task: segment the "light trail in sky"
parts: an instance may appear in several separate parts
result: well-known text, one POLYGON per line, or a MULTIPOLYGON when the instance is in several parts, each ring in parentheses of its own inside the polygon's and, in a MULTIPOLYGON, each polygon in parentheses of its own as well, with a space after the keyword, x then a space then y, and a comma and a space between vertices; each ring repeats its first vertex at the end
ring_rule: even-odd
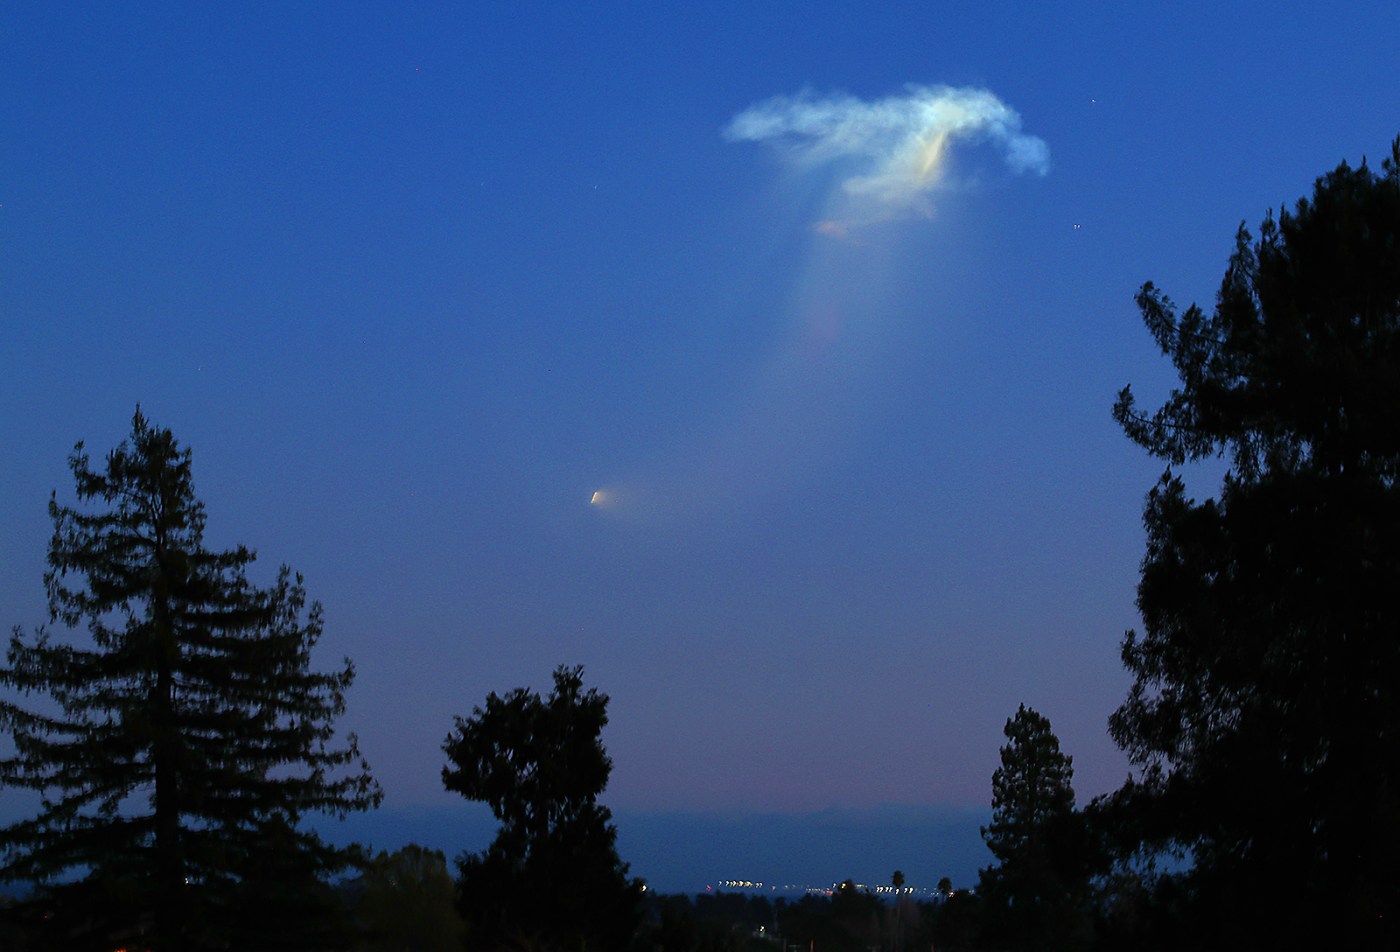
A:
POLYGON ((910 85, 902 95, 871 101, 845 96, 778 96, 755 104, 735 115, 722 132, 728 141, 766 143, 788 161, 795 174, 826 186, 820 218, 809 223, 806 253, 792 271, 787 302, 772 319, 786 329, 767 355, 754 356, 748 388, 726 400, 732 415, 680 436, 642 475, 600 488, 589 500, 596 510, 653 525, 715 513, 800 479, 813 462, 838 455, 874 405, 872 383, 899 336, 889 317, 909 280, 899 266, 899 246, 912 228, 934 217, 934 193, 953 184, 968 189, 977 175, 962 177, 950 170, 951 153, 963 147, 979 157, 968 166, 976 172, 985 155, 974 147, 991 146, 998 163, 1014 174, 1046 175, 1050 165, 1045 141, 1022 132, 1020 116, 987 89, 910 85))

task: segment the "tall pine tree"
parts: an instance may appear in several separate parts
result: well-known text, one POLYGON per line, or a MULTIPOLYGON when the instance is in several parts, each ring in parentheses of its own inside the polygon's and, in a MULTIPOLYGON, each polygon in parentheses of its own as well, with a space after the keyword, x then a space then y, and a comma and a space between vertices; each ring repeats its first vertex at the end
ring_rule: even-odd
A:
POLYGON ((1380 170, 1343 164, 1316 181, 1311 198, 1265 218, 1256 241, 1242 225, 1213 309, 1177 307, 1149 282, 1136 297, 1144 320, 1181 382, 1156 412, 1141 412, 1125 387, 1114 414, 1130 438, 1170 467, 1149 495, 1144 516, 1148 540, 1137 597, 1144 629, 1125 638, 1123 660, 1136 682, 1111 721, 1112 733, 1139 770, 1113 801, 1143 851, 1182 851, 1190 867, 1163 886, 1184 911, 1191 946, 1400 948, 1400 582, 1400 143, 1397 138, 1380 170), (1216 456, 1229 460, 1228 469, 1214 498, 1193 499, 1175 467, 1216 456))
POLYGON ((1064 754, 1047 718, 1023 704, 1003 728, 1007 741, 1000 751, 1000 765, 992 777, 993 799, 992 822, 982 830, 983 839, 999 864, 981 870, 980 885, 986 921, 985 936, 998 948, 1056 950, 1086 947, 1090 932, 1089 906, 1092 869, 1095 858, 1082 814, 1076 812, 1071 756, 1064 754))
POLYGON ((91 640, 55 637, 42 627, 32 639, 15 629, 0 682, 13 691, 0 701, 0 720, 13 735, 14 755, 0 762, 0 782, 44 795, 38 815, 0 830, 4 879, 37 884, 35 899, 53 947, 106 947, 118 939, 158 951, 306 944, 317 933, 316 909, 327 905, 323 878, 348 858, 298 825, 308 811, 342 814, 376 805, 381 795, 351 737, 340 746, 332 734, 354 674, 350 661, 333 674, 311 671, 310 654, 322 631, 322 608, 307 602, 301 579, 283 566, 271 588, 256 587, 245 574, 255 554, 244 546, 213 552, 204 545, 205 512, 192 487, 190 455, 167 430, 152 427, 137 409, 130 437, 95 470, 80 442, 70 459, 79 506, 49 502, 54 526, 45 578, 52 624, 72 630, 85 625, 91 640), (50 698, 36 705, 18 701, 14 692, 50 698))

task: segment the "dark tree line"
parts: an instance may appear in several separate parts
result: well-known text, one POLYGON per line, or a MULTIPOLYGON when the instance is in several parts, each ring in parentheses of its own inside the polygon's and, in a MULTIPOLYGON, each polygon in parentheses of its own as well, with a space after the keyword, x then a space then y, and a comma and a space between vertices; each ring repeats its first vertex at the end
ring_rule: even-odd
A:
POLYGON ((972 891, 949 891, 934 900, 917 902, 906 896, 895 902, 887 902, 846 880, 828 895, 808 894, 794 900, 738 893, 705 893, 694 895, 649 895, 643 905, 643 922, 632 947, 637 952, 774 952, 780 948, 837 952, 866 952, 870 949, 916 952, 932 947, 953 952, 975 948, 979 912, 972 891))

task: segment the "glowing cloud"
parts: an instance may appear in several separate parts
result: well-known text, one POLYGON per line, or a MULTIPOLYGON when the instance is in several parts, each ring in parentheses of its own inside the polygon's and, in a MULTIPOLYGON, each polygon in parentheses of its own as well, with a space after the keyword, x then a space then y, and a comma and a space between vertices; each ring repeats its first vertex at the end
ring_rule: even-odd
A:
POLYGON ((987 89, 909 85, 904 95, 869 102, 848 96, 818 98, 806 93, 793 97, 778 96, 752 106, 735 116, 723 132, 728 140, 772 142, 806 165, 854 164, 856 172, 843 180, 842 187, 847 196, 869 207, 866 214, 884 218, 931 213, 929 195, 941 180, 947 151, 954 142, 989 142, 1002 153, 1006 166, 1014 173, 1045 174, 1050 166, 1048 148, 1043 140, 1021 132, 1021 117, 987 89))

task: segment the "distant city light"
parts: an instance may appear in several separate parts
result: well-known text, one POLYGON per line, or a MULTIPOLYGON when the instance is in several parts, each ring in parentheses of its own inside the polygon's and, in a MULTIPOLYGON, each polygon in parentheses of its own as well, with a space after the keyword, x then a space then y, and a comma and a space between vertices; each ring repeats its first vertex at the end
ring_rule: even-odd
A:
MULTIPOLYGON (((704 887, 708 893, 717 890, 756 890, 830 897, 839 892, 840 884, 834 883, 829 886, 813 886, 805 884, 784 883, 780 885, 763 880, 733 878, 717 881, 704 887)), ((855 889, 860 892, 884 898, 900 896, 938 898, 946 895, 933 888, 907 884, 898 888, 891 885, 873 885, 855 882, 855 889)))

